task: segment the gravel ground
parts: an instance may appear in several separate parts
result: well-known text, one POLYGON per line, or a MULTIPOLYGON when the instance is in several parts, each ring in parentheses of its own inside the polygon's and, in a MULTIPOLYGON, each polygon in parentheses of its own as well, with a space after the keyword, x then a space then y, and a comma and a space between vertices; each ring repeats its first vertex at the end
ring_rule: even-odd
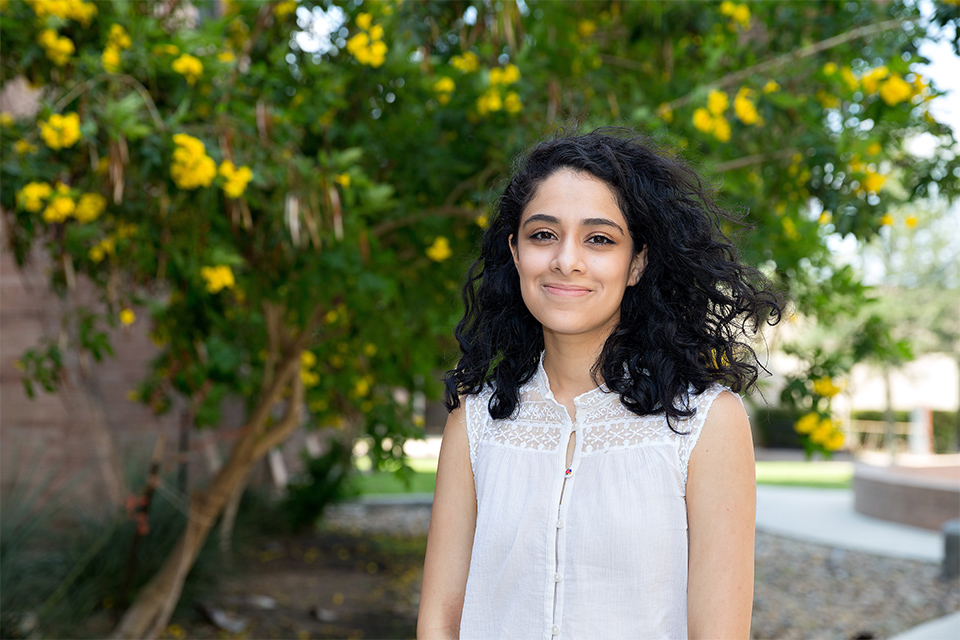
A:
MULTIPOLYGON (((939 565, 910 560, 891 558, 799 541, 758 531, 756 538, 756 578, 752 636, 758 639, 796 640, 863 640, 888 638, 926 621, 960 610, 960 580, 941 581, 939 565)), ((327 516, 328 526, 356 532, 397 533, 413 536, 424 535, 429 524, 429 505, 375 506, 348 504, 331 509, 327 516)))

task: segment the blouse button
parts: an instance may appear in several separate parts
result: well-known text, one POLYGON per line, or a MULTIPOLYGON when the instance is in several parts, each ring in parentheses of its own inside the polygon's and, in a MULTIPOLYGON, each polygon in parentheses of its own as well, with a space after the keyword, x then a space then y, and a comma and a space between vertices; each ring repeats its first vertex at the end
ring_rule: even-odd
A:
POLYGON ((558 625, 554 625, 551 629, 551 633, 555 636, 560 634, 560 628, 558 625))
POLYGON ((562 529, 564 525, 564 523, 562 519, 558 519, 556 523, 556 528, 558 529, 562 529))
POLYGON ((554 579, 557 583, 561 582, 562 578, 562 575, 559 573, 555 573, 554 579))

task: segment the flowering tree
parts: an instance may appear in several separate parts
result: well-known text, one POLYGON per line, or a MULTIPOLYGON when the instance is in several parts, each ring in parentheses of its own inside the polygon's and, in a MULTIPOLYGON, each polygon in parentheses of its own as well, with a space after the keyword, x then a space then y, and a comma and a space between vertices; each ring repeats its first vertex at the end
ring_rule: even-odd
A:
MULTIPOLYGON (((419 429, 409 399, 395 389, 418 389, 451 355, 460 274, 489 217, 492 180, 507 171, 514 154, 560 122, 629 123, 688 148, 709 175, 723 176, 723 196, 748 207, 745 253, 793 295, 799 312, 828 323, 842 309, 855 310, 867 295, 849 271, 833 266, 825 239, 836 233, 868 238, 892 222, 890 206, 935 188, 949 197, 957 193, 958 162, 950 153, 915 159, 903 145, 907 135, 932 132, 943 150, 955 144, 951 131, 932 118, 926 104, 938 93, 914 71, 917 41, 927 36, 913 3, 575 3, 225 2, 223 14, 198 16, 189 3, 96 3, 79 0, 7 0, 0 4, 3 80, 23 76, 44 92, 36 117, 2 119, 1 203, 19 262, 38 245, 52 258, 51 286, 67 296, 81 275, 96 286, 100 304, 79 308, 72 320, 74 347, 100 355, 108 349, 104 326, 148 322, 159 351, 136 396, 160 412, 179 394, 193 407, 197 425, 217 424, 220 401, 234 395, 246 403, 246 425, 220 475, 192 498, 189 523, 180 544, 120 621, 118 637, 152 637, 165 626, 201 544, 251 465, 303 423, 328 426, 345 443, 365 434, 380 461, 402 456, 402 442, 419 429)), ((813 361, 790 397, 809 411, 823 412, 809 439, 826 450, 841 444, 826 407, 830 389, 812 386, 823 374, 813 361)), ((54 389, 62 357, 53 343, 33 349, 22 358, 25 381, 54 389)), ((943 5, 944 21, 957 20, 956 11, 943 5)))

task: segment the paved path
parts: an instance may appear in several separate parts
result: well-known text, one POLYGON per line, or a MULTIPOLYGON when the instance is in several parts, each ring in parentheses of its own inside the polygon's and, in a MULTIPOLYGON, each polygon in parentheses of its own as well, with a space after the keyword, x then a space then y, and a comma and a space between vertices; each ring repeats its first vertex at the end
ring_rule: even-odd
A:
POLYGON ((823 544, 888 556, 940 563, 943 556, 943 541, 939 532, 889 522, 865 516, 854 511, 852 490, 838 489, 817 489, 760 485, 758 489, 757 514, 757 528, 772 533, 823 544))

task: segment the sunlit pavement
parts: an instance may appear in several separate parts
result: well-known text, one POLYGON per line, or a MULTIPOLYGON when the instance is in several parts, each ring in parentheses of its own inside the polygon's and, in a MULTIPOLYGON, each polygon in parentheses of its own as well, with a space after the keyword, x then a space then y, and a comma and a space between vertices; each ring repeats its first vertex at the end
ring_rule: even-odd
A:
POLYGON ((757 528, 771 533, 832 546, 894 557, 941 563, 943 555, 943 541, 939 532, 876 519, 855 512, 853 491, 845 489, 817 489, 760 485, 757 494, 757 528))

